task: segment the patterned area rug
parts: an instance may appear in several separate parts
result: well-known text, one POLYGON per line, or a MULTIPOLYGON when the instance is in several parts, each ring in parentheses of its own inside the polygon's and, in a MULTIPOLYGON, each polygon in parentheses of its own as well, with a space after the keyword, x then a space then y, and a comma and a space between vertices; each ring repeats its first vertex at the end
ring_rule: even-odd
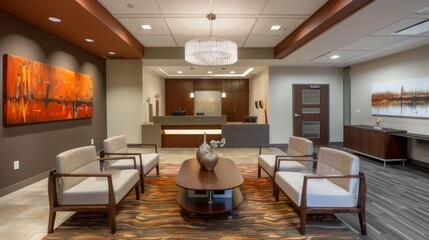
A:
POLYGON ((77 213, 61 225, 55 229, 53 234, 48 235, 43 239, 193 239, 283 239, 287 238, 294 239, 358 239, 357 235, 352 232, 333 215, 309 215, 305 237, 298 233, 299 219, 297 212, 287 203, 291 202, 283 195, 277 203, 272 195, 272 185, 269 178, 257 178, 257 170, 254 164, 240 164, 239 168, 245 180, 241 188, 244 199, 241 205, 229 213, 214 215, 196 215, 181 209, 176 200, 178 189, 175 183, 175 177, 181 165, 167 164, 160 165, 161 177, 151 176, 146 179, 145 192, 140 201, 135 200, 135 194, 131 193, 123 203, 120 208, 117 215, 117 232, 111 236, 108 221, 108 215, 104 213, 77 213))

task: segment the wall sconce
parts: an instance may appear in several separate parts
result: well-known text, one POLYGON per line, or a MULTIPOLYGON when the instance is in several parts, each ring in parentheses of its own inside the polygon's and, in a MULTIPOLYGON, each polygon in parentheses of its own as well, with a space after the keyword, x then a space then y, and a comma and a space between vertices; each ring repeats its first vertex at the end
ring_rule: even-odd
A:
POLYGON ((190 94, 190 98, 194 98, 195 94, 194 96, 194 88, 193 83, 194 83, 192 79, 191 82, 191 89, 189 90, 191 90, 190 94))
POLYGON ((226 93, 224 92, 222 92, 221 96, 222 98, 226 98, 226 93))
POLYGON ((255 101, 255 105, 256 109, 259 109, 258 101, 255 101))
POLYGON ((263 106, 263 101, 261 100, 259 100, 259 106, 262 110, 263 106))

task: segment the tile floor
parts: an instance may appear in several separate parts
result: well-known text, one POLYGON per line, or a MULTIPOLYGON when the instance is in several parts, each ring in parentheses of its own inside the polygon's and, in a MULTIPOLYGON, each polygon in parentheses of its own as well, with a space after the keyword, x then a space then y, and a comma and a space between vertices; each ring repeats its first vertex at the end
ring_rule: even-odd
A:
MULTIPOLYGON (((47 231, 48 213, 47 179, 45 179, 0 198, 0 239, 5 240, 32 240, 41 239, 45 236, 47 231)), ((258 148, 224 148, 215 150, 219 156, 232 159, 237 163, 257 163, 258 148)), ((165 148, 159 150, 160 158, 161 163, 171 163, 180 164, 185 160, 195 156, 195 148, 165 148)), ((72 215, 74 212, 57 212, 55 227, 59 225, 72 215)), ((277 148, 267 150, 273 153, 280 152, 277 148)))

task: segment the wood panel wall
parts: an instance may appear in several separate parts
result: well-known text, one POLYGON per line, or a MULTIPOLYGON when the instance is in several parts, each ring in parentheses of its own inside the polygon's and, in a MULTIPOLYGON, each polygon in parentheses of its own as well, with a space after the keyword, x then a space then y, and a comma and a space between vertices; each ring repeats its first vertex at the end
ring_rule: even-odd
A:
POLYGON ((194 99, 190 97, 190 93, 196 91, 222 91, 226 93, 226 98, 222 98, 222 115, 227 115, 227 122, 239 122, 243 121, 243 118, 249 114, 249 79, 165 79, 165 94, 166 98, 165 105, 166 115, 172 115, 172 111, 185 111, 186 115, 194 115, 194 99))

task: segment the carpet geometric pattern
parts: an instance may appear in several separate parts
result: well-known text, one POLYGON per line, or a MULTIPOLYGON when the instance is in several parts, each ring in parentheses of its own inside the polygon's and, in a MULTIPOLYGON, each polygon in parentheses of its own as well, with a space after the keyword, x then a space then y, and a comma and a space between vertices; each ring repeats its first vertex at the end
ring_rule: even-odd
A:
POLYGON ((116 215, 117 227, 117 232, 111 236, 108 221, 108 215, 104 213, 76 213, 72 217, 55 229, 53 234, 48 235, 43 239, 287 239, 360 239, 333 215, 309 215, 306 230, 306 235, 302 236, 298 231, 299 225, 299 217, 296 211, 289 205, 290 201, 283 194, 277 203, 272 195, 272 186, 270 178, 256 178, 257 165, 253 164, 239 164, 238 166, 244 178, 244 184, 240 187, 244 199, 241 205, 231 212, 214 215, 200 215, 190 213, 184 210, 177 204, 176 199, 178 188, 174 182, 180 165, 174 164, 164 164, 160 166, 161 177, 151 175, 145 179, 145 194, 141 195, 141 201, 135 200, 135 194, 131 193, 121 205, 116 215))

